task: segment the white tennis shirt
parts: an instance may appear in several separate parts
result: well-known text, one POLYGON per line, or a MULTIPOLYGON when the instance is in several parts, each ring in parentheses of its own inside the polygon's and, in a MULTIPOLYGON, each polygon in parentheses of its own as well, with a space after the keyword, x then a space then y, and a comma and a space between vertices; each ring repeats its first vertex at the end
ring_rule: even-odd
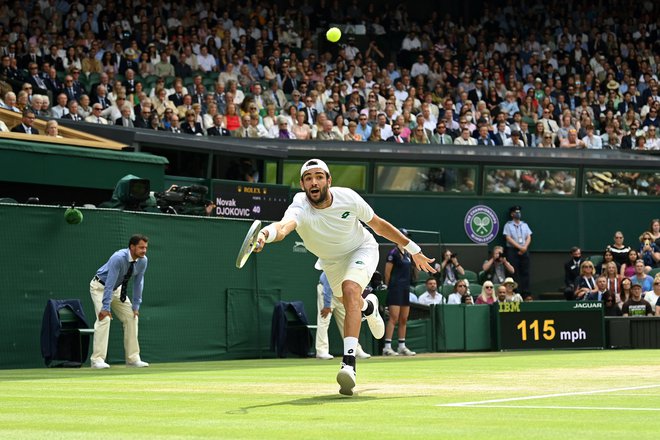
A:
POLYGON ((304 242, 306 248, 320 259, 331 261, 343 258, 368 242, 376 243, 374 237, 360 222, 370 222, 374 215, 374 211, 361 196, 351 189, 340 187, 328 188, 333 197, 332 205, 324 209, 318 209, 312 206, 304 192, 296 194, 292 203, 288 208, 283 217, 283 221, 296 220, 296 230, 304 242))

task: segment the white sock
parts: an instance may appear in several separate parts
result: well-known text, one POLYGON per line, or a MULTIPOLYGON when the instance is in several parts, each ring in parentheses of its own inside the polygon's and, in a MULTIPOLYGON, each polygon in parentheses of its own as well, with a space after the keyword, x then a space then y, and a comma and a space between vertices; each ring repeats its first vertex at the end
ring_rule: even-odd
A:
POLYGON ((353 356, 355 356, 358 344, 358 338, 354 337, 345 337, 344 340, 344 355, 353 356))
POLYGON ((398 344, 397 348, 401 350, 405 348, 406 347, 405 342, 404 340, 400 340, 398 343, 398 344))

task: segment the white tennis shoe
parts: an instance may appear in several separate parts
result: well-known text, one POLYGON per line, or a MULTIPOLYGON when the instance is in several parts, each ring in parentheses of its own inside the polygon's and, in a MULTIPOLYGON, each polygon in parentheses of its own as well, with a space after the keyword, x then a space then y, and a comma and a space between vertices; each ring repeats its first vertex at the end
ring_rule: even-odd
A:
POLYGON ((399 355, 406 356, 415 356, 416 354, 417 353, 411 350, 406 347, 398 347, 397 352, 399 355))
POLYGON ((142 368, 149 367, 149 363, 145 362, 141 360, 138 360, 134 362, 127 362, 126 365, 127 368, 142 368))
POLYGON ((378 299, 376 295, 371 293, 364 299, 373 303, 374 310, 372 314, 366 316, 366 319, 371 332, 376 339, 380 339, 384 336, 385 330, 385 325, 383 320, 379 313, 379 303, 378 299))
POLYGON ((94 369, 105 369, 110 368, 110 365, 105 362, 106 361, 100 360, 98 361, 92 361, 91 364, 91 368, 94 369))
POLYGON ((339 393, 343 395, 349 396, 353 396, 353 389, 356 384, 356 373, 354 368, 342 362, 341 367, 338 373, 336 378, 337 382, 340 386, 339 393))
POLYGON ((367 359, 371 358, 371 355, 359 347, 358 348, 356 352, 356 358, 359 359, 367 359))

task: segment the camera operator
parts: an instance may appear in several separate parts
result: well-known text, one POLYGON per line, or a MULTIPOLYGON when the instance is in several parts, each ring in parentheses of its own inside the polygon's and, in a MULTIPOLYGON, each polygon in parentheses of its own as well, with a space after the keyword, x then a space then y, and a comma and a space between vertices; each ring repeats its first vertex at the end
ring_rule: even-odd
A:
POLYGON ((443 258, 440 263, 436 263, 435 268, 437 272, 438 285, 454 285, 460 276, 463 276, 465 272, 458 260, 458 255, 447 249, 443 254, 443 258))
POLYGON ((482 269, 486 274, 486 280, 490 280, 495 284, 502 284, 507 277, 514 277, 515 269, 507 260, 504 254, 504 250, 502 246, 495 246, 492 251, 491 257, 483 263, 482 269))

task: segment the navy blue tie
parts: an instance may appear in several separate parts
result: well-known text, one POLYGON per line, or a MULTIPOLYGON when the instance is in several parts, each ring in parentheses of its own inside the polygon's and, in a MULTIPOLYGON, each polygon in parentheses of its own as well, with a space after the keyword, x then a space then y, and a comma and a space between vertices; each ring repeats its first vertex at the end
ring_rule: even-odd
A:
POLYGON ((120 300, 122 303, 126 301, 127 296, 127 292, 128 282, 133 273, 135 262, 136 261, 131 261, 133 262, 130 262, 128 270, 122 281, 121 287, 120 300))

